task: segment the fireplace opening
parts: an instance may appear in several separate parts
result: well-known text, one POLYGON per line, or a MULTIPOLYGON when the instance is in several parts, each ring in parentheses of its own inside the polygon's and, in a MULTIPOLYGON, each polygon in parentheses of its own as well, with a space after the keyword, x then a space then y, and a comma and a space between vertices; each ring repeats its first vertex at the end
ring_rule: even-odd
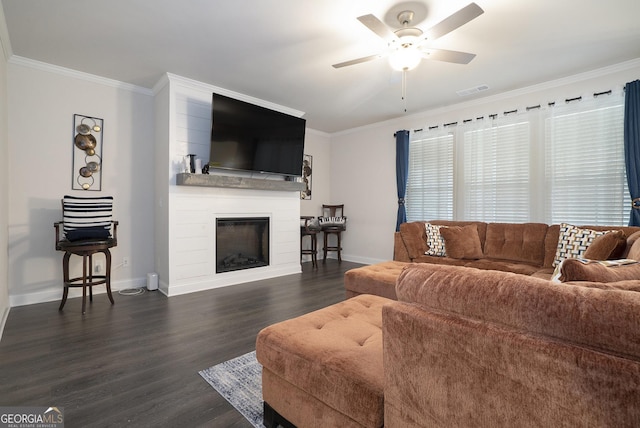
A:
POLYGON ((269 266, 269 217, 242 217, 240 218, 216 218, 216 273, 220 273, 266 266, 269 266))

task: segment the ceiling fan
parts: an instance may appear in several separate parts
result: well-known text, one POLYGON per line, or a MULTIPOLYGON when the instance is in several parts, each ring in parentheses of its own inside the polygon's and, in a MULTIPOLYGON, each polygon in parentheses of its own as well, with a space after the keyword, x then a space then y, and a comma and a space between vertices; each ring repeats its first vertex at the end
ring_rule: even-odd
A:
POLYGON ((364 15, 357 18, 360 22, 388 43, 388 49, 384 52, 335 64, 333 68, 340 68, 374 60, 388 56, 391 66, 395 69, 401 71, 407 71, 416 67, 423 58, 461 64, 467 64, 474 58, 476 54, 424 47, 424 42, 434 40, 449 33, 479 16, 485 12, 475 3, 470 3, 426 31, 410 26, 415 14, 410 10, 401 11, 397 16, 401 29, 393 30, 372 14, 364 15))

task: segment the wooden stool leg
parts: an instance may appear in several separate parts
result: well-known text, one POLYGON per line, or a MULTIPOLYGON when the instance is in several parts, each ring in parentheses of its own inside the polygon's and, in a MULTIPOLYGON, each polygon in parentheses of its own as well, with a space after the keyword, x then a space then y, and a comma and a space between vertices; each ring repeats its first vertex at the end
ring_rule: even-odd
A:
POLYGON ((112 263, 110 251, 108 249, 104 251, 106 262, 106 266, 105 277, 106 283, 105 283, 108 296, 109 299, 112 305, 114 304, 114 300, 113 299, 110 285, 111 267, 111 261, 112 263))
POLYGON ((311 245, 312 255, 311 253, 312 261, 312 266, 313 268, 317 268, 317 233, 316 235, 315 233, 311 235, 311 245))
POLYGON ((327 254, 328 238, 329 233, 327 232, 323 232, 324 237, 323 238, 324 242, 323 255, 323 264, 326 263, 327 254))
POLYGON ((83 291, 82 306, 82 314, 84 315, 86 312, 86 299, 87 277, 87 255, 83 255, 83 270, 82 287, 83 291))
POLYGON ((59 307, 59 311, 61 311, 65 305, 68 296, 68 292, 69 286, 68 288, 69 276, 69 260, 72 253, 66 252, 63 258, 63 278, 64 286, 63 295, 61 303, 59 307))
MULTIPOLYGON (((91 284, 93 283, 93 263, 92 259, 94 254, 90 254, 89 257, 89 262, 88 266, 89 272, 89 279, 88 283, 91 284)), ((92 285, 88 285, 89 291, 89 301, 92 302, 93 295, 92 294, 92 285)))
POLYGON ((341 232, 338 232, 336 233, 337 237, 337 246, 338 260, 340 264, 341 262, 341 232))

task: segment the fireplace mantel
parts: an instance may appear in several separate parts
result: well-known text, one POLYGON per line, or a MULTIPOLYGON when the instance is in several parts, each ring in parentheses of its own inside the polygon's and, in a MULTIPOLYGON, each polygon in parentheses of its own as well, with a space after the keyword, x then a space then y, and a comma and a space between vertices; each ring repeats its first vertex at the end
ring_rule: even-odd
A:
POLYGON ((258 179, 247 177, 212 174, 200 174, 178 173, 176 177, 176 185, 186 186, 207 187, 237 188, 246 189, 281 191, 302 191, 306 188, 303 182, 279 180, 258 179))

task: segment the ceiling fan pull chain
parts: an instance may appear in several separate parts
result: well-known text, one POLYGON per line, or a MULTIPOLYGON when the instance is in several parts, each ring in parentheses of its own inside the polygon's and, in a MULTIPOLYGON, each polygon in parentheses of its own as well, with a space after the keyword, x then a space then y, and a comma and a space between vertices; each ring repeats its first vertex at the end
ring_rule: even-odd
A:
POLYGON ((406 98, 407 98, 406 94, 407 84, 407 76, 406 78, 407 71, 405 68, 402 72, 402 98, 404 106, 404 111, 406 114, 407 110, 407 102, 406 98))

